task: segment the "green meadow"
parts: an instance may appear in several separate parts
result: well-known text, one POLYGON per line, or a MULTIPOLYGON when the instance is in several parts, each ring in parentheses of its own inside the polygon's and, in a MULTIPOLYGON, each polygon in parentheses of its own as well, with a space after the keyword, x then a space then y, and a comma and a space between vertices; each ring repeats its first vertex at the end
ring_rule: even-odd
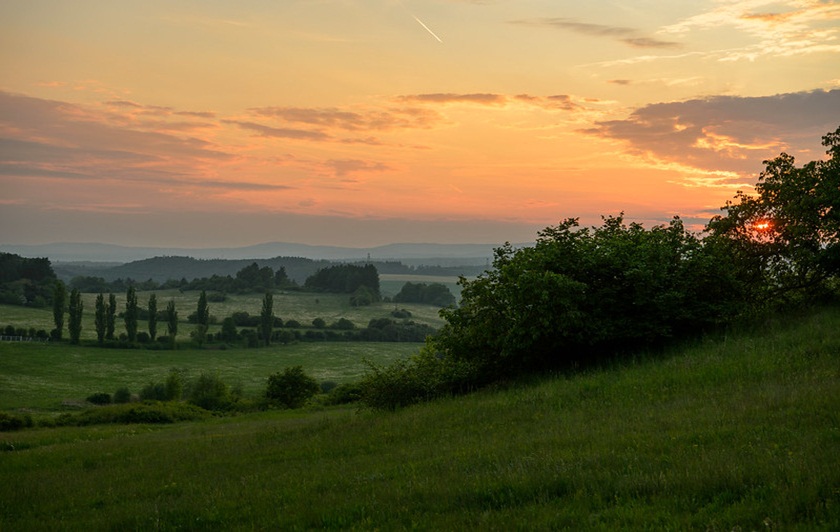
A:
MULTIPOLYGON (((296 411, 277 410, 166 425, 113 425, 29 429, 0 435, 0 530, 306 530, 463 530, 646 529, 669 530, 839 530, 840 520, 840 310, 828 309, 805 316, 757 324, 755 330, 699 341, 668 352, 648 355, 576 374, 555 374, 387 413, 347 407, 312 406, 296 411)), ((250 382, 251 376, 284 364, 294 350, 150 352, 0 345, 2 384, 0 410, 19 412, 25 407, 48 408, 60 397, 77 397, 99 383, 146 379, 145 365, 158 371, 195 361, 196 366, 219 367, 227 379, 250 382), (80 382, 76 389, 55 389, 63 373, 80 382), (27 380, 31 383, 7 392, 7 387, 27 380), (265 368, 256 367, 259 356, 266 357, 265 368), (119 357, 145 359, 132 364, 119 357), (157 361, 156 356, 184 357, 157 361)), ((317 351, 300 355, 315 360, 317 351)), ((333 347, 319 342, 315 350, 333 347)))

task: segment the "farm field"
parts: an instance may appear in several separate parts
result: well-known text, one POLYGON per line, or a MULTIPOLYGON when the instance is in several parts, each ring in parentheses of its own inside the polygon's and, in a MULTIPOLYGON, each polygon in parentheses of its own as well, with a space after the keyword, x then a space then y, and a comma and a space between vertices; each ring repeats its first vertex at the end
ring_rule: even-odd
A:
MULTIPOLYGON (((273 295, 274 315, 285 321, 294 319, 306 327, 316 318, 323 318, 328 325, 343 317, 352 321, 356 327, 366 327, 371 319, 388 317, 395 308, 410 310, 412 316, 410 320, 437 328, 443 324, 436 306, 406 303, 377 303, 369 306, 357 307, 350 305, 348 294, 337 294, 301 292, 280 292, 273 295)), ((153 292, 137 292, 138 306, 143 309, 147 308, 149 297, 152 293, 156 294, 159 310, 164 310, 169 301, 174 301, 179 315, 179 339, 186 340, 194 326, 187 323, 187 317, 195 311, 200 293, 195 291, 162 290, 153 292)), ((10 305, 0 305, 0 327, 11 325, 15 327, 42 329, 48 332, 54 328, 52 308, 37 309, 10 305)), ((247 312, 253 316, 260 316, 263 294, 252 294, 238 295, 227 295, 225 302, 209 302, 211 319, 215 318, 216 323, 208 330, 213 333, 219 330, 221 321, 235 312, 247 312)), ((84 293, 82 297, 84 307, 81 339, 96 340, 94 320, 96 294, 84 293)), ((125 310, 125 293, 115 293, 118 313, 125 310)), ((116 331, 117 335, 125 331, 124 323, 118 317, 116 331)), ((166 334, 166 325, 158 322, 158 335, 166 334)), ((139 320, 139 331, 147 331, 147 322, 139 320)))
MULTIPOLYGON (((286 529, 547 530, 551 529, 796 530, 840 530, 840 325, 840 309, 758 326, 755 332, 741 333, 572 375, 559 374, 386 413, 343 407, 266 412, 170 425, 122 425, 29 429, 0 435, 0 530, 165 529, 286 529)), ((48 375, 50 359, 29 369, 48 375)), ((20 404, 41 400, 20 389, 20 404)), ((4 352, 3 359, 28 355, 4 352)))
POLYGON ((113 394, 119 387, 126 387, 135 394, 149 382, 162 382, 172 369, 184 370, 188 376, 197 376, 203 372, 217 374, 227 385, 240 387, 246 397, 256 397, 264 391, 268 376, 285 368, 298 365, 319 382, 330 381, 340 384, 359 380, 366 370, 365 360, 382 366, 417 352, 423 344, 403 343, 323 342, 301 343, 257 348, 156 350, 134 349, 110 349, 87 346, 53 345, 37 343, 1 342, 0 347, 0 411, 23 409, 34 412, 55 412, 84 403, 85 398, 94 393, 103 392, 113 394))

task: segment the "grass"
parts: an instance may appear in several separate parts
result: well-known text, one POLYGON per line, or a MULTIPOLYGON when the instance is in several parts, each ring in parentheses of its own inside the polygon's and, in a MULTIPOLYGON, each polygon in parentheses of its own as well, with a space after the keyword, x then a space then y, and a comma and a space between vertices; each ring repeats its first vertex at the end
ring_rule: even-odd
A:
MULTIPOLYGON (((313 319, 320 317, 329 325, 341 318, 349 319, 358 327, 366 327, 371 319, 389 317, 396 306, 392 303, 379 303, 363 307, 350 306, 350 296, 338 294, 320 294, 301 292, 280 292, 273 296, 273 313, 285 321, 293 319, 305 326, 311 325, 313 319)), ((42 329, 48 332, 54 328, 52 308, 37 309, 8 305, 0 305, 0 328, 10 325, 16 327, 42 329)), ((218 323, 209 329, 215 333, 220 327, 221 321, 235 312, 247 312, 254 317, 261 314, 263 294, 246 294, 242 295, 228 295, 225 302, 209 302, 211 317, 215 317, 218 323)), ((170 300, 175 301, 180 321, 178 338, 186 338, 194 326, 187 323, 187 317, 196 310, 200 292, 181 292, 177 290, 154 291, 157 297, 158 310, 164 310, 170 300)), ((408 309, 412 314, 411 320, 438 328, 444 323, 439 314, 439 308, 428 305, 401 303, 397 307, 408 309)), ((94 320, 96 294, 81 294, 84 307, 81 339, 96 339, 94 320)), ((138 303, 141 308, 147 308, 150 292, 137 292, 138 303)), ((125 294, 115 294, 118 313, 125 310, 125 294)), ((117 317, 116 335, 125 332, 124 322, 117 317)), ((166 334, 166 324, 158 321, 158 335, 166 334)), ((148 323, 140 320, 138 331, 148 331, 148 323)), ((64 337, 68 338, 67 317, 65 313, 64 337)))
POLYGON ((664 356, 639 359, 577 375, 558 375, 385 414, 344 408, 263 413, 165 426, 109 426, 28 430, 0 435, 5 451, 0 454, 0 530, 154 529, 284 529, 551 530, 555 529, 798 530, 840 530, 840 310, 829 310, 804 318, 763 325, 760 333, 734 335, 720 341, 705 341, 664 356))
POLYGON ((205 371, 216 374, 227 384, 241 387, 246 396, 256 396, 264 391, 268 376, 287 367, 301 365, 307 373, 320 382, 327 381, 341 383, 358 381, 366 370, 365 359, 378 364, 387 364, 418 351, 422 344, 398 343, 304 343, 248 349, 210 350, 187 349, 154 351, 142 350, 106 349, 98 347, 5 342, 0 344, 0 411, 22 409, 38 412, 60 411, 64 406, 78 404, 94 392, 112 393, 124 386, 134 393, 150 382, 163 382, 172 368, 184 369, 194 377, 205 371))

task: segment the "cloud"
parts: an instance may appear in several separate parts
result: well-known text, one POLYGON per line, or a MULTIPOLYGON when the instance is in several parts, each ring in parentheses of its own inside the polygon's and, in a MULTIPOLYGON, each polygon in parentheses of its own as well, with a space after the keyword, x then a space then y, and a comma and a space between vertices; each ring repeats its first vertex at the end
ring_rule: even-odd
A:
POLYGON ((223 123, 236 125, 244 129, 256 132, 258 136, 302 140, 308 140, 323 141, 332 139, 329 135, 320 131, 315 131, 287 128, 277 128, 247 121, 227 120, 222 120, 223 123))
POLYGON ((262 117, 267 117, 290 123, 299 123, 326 128, 332 128, 349 131, 375 130, 382 131, 397 129, 428 128, 441 120, 440 114, 428 109, 413 107, 393 107, 381 109, 347 110, 335 108, 265 107, 249 109, 252 114, 262 117))
POLYGON ((630 27, 605 25, 592 23, 580 22, 573 19, 561 17, 545 17, 541 18, 509 21, 512 24, 539 27, 547 27, 595 37, 605 37, 614 38, 627 45, 638 48, 673 48, 682 46, 677 42, 660 40, 640 35, 639 30, 630 27))
POLYGON ((351 174, 358 173, 383 172, 392 170, 392 168, 382 163, 366 161, 355 159, 331 159, 324 164, 333 171, 336 176, 342 177, 351 174))
POLYGON ((686 170, 693 169, 737 181, 757 174, 762 160, 774 157, 783 151, 811 159, 818 159, 824 154, 819 150, 821 137, 838 126, 837 119, 828 109, 840 109, 840 90, 793 93, 761 97, 718 96, 679 102, 652 104, 636 110, 627 119, 599 122, 596 127, 586 131, 603 138, 625 141, 631 152, 648 159, 655 165, 682 165, 686 170))
POLYGON ((424 103, 439 103, 443 104, 456 103, 465 103, 481 105, 503 105, 507 102, 507 97, 503 95, 488 93, 460 94, 451 93, 433 93, 429 94, 422 94, 401 96, 400 99, 404 101, 424 103))
POLYGON ((713 30, 722 27, 732 27, 754 38, 753 42, 737 48, 711 52, 721 61, 754 60, 760 57, 787 57, 817 53, 840 53, 840 46, 837 41, 840 30, 836 21, 840 20, 840 4, 823 0, 739 0, 734 2, 719 3, 712 9, 687 18, 662 29, 663 33, 678 34, 687 34, 697 31, 713 30))

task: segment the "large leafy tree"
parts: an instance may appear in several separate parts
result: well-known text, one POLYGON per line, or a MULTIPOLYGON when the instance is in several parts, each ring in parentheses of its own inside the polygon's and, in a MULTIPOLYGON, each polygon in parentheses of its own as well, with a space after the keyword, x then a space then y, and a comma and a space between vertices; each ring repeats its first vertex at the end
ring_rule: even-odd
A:
POLYGON ((738 262, 738 269, 754 301, 768 301, 779 302, 798 297, 811 297, 826 292, 828 280, 840 274, 840 129, 823 137, 822 143, 827 149, 828 158, 797 167, 793 157, 784 153, 772 160, 764 161, 765 169, 760 175, 753 195, 741 191, 721 209, 725 214, 715 216, 709 223, 707 229, 712 239, 727 247, 730 253, 738 262))
POLYGON ((70 295, 68 310, 68 329, 71 343, 77 345, 80 343, 80 339, 82 327, 83 303, 81 299, 81 295, 78 289, 73 288, 70 295))
POLYGON ((516 250, 509 245, 497 249, 493 269, 473 280, 462 279, 461 307, 441 311, 447 322, 432 343, 441 355, 465 361, 478 370, 475 378, 478 383, 519 372, 585 363, 620 351, 656 345, 668 339, 714 327, 735 312, 731 302, 737 295, 736 280, 729 274, 726 259, 712 247, 706 248, 698 237, 688 232, 679 219, 648 230, 636 223, 626 225, 621 216, 605 218, 602 227, 580 228, 575 218, 540 232, 535 246, 516 250))

